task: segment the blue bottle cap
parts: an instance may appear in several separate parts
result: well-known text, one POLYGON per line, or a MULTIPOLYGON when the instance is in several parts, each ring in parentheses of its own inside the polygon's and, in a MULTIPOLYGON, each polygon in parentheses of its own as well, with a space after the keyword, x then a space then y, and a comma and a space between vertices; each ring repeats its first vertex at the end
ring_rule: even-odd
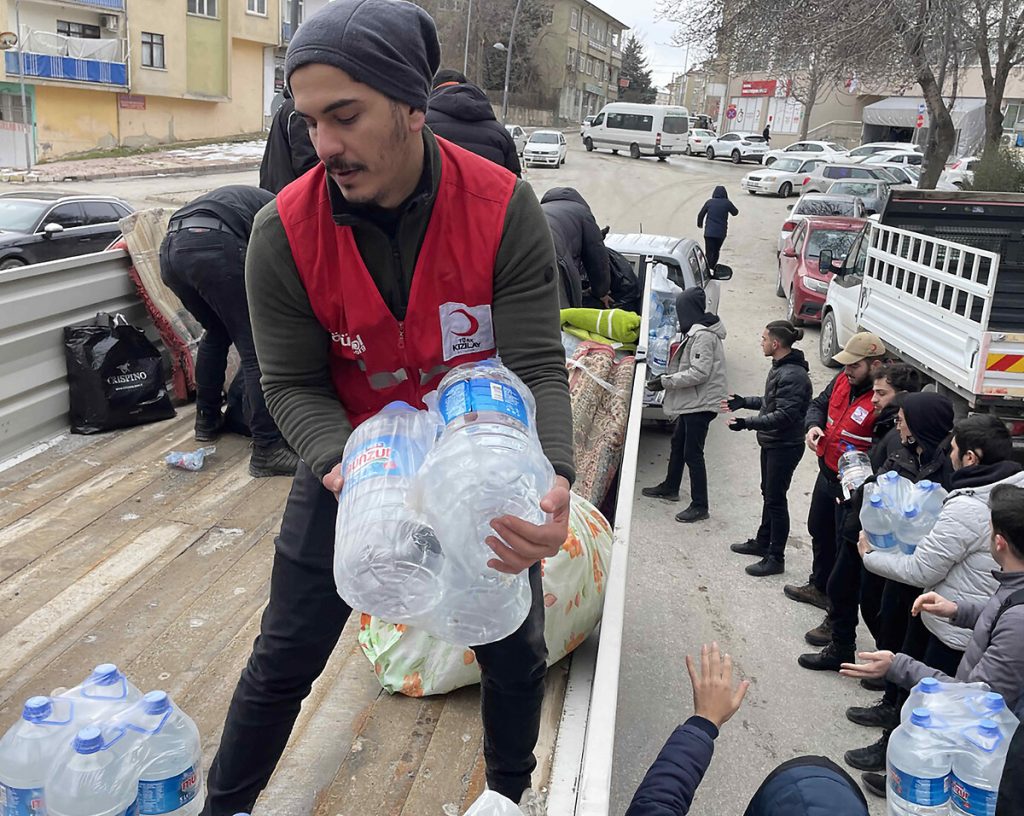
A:
POLYGON ((904 518, 911 519, 916 518, 919 514, 919 508, 915 506, 909 506, 904 508, 903 513, 904 518))
POLYGON ((916 483, 919 489, 926 491, 930 491, 934 490, 937 486, 937 484, 929 480, 922 480, 916 483))
POLYGON ((41 722, 46 720, 52 712, 52 704, 50 698, 43 696, 35 696, 28 699, 24 705, 22 717, 27 721, 32 722, 41 722))
POLYGON ((982 719, 979 724, 979 730, 981 734, 987 737, 992 737, 999 736, 999 728, 997 723, 990 719, 982 719))
POLYGON ((94 726, 90 726, 81 729, 76 736, 73 745, 75 751, 80 754, 91 754, 96 753, 102 749, 103 745, 103 738, 100 729, 94 726))
POLYGON ((107 663, 96 666, 90 678, 91 681, 99 685, 112 685, 118 682, 122 679, 121 674, 118 668, 115 664, 107 663))
POLYGON ((145 694, 143 698, 143 705, 145 713, 149 715, 159 715, 165 713, 171 706, 169 698, 166 692, 159 690, 155 690, 145 694))
POLYGON ((383 410, 388 411, 415 412, 417 409, 407 403, 407 402, 399 400, 400 401, 394 401, 386 405, 383 410))
POLYGON ((931 722, 931 714, 927 708, 915 708, 912 712, 911 721, 914 725, 926 727, 930 726, 931 722))
POLYGON ((1006 707, 1004 698, 1001 694, 994 692, 988 692, 983 697, 983 701, 986 708, 991 712, 997 712, 1002 710, 1006 707))
POLYGON ((936 693, 941 691, 940 683, 936 678, 930 677, 926 677, 921 680, 919 684, 919 690, 924 693, 936 693))
POLYGON ((869 502, 872 507, 879 508, 883 507, 883 500, 881 496, 876 494, 870 498, 869 502))

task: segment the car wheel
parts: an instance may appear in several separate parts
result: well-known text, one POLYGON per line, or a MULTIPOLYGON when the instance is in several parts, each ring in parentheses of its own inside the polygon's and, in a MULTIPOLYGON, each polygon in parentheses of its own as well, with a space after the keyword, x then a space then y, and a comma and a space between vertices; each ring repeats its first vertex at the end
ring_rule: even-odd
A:
POLYGON ((748 190, 747 192, 751 195, 756 195, 756 191, 752 190, 748 190))
POLYGON ((630 145, 630 157, 633 159, 639 159, 641 155, 639 146, 635 143, 630 145))
POLYGON ((709 160, 715 160, 715 153, 713 148, 709 146, 706 151, 706 155, 709 160))
POLYGON ((689 144, 688 143, 685 149, 685 155, 688 156, 692 156, 693 154, 691 148, 689 144))
POLYGON ((15 257, 11 257, 0 261, 0 270, 12 269, 22 267, 26 265, 25 261, 15 257))
POLYGON ((659 162, 663 162, 667 161, 667 157, 665 156, 658 156, 658 160, 659 162))
POLYGON ((781 268, 781 260, 779 260, 777 268, 777 275, 776 296, 782 298, 786 298, 786 293, 783 287, 781 268))
POLYGON ((787 198, 791 195, 792 191, 792 184, 788 182, 785 182, 780 186, 778 195, 782 198, 787 198))
POLYGON ((799 319, 796 313, 795 294, 795 286, 790 288, 787 300, 787 320, 795 326, 803 326, 803 321, 799 319))
POLYGON ((731 155, 731 159, 732 163, 736 164, 740 164, 742 159, 740 152, 738 150, 734 150, 731 155))
POLYGON ((763 160, 763 162, 766 167, 771 165, 776 161, 776 157, 769 157, 763 160))
POLYGON ((620 150, 612 148, 614 149, 611 149, 611 153, 614 155, 618 155, 620 150))
POLYGON ((835 320, 833 312, 828 312, 824 317, 821 326, 819 338, 819 354, 822 364, 831 368, 839 368, 840 366, 833 358, 839 351, 835 320))
POLYGON ((963 190, 964 186, 963 182, 961 181, 956 181, 952 182, 955 187, 960 190, 963 190))
POLYGON ((587 137, 584 141, 585 148, 588 152, 592 152, 594 148, 593 143, 591 138, 587 137))

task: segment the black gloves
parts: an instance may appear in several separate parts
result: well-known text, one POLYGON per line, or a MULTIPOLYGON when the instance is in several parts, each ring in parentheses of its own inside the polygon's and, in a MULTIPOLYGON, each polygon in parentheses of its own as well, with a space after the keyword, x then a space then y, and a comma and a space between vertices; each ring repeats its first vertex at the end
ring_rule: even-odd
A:
POLYGON ((727 427, 733 431, 738 431, 745 430, 747 426, 745 419, 741 418, 737 418, 730 421, 727 427))
POLYGON ((745 400, 743 397, 736 395, 730 395, 730 396, 726 403, 730 411, 736 411, 744 408, 745 400))
POLYGON ((653 392, 664 391, 664 386, 661 375, 659 375, 648 381, 645 386, 646 390, 653 392))

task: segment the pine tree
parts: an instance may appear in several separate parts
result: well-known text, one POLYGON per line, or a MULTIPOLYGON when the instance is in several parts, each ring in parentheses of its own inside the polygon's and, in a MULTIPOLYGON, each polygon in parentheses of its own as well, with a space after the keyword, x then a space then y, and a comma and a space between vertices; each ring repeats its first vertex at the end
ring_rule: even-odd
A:
POLYGON ((623 101, 653 104, 657 97, 657 90, 652 85, 651 70, 642 44, 635 35, 631 35, 624 46, 620 76, 628 81, 628 87, 619 87, 618 98, 623 101))

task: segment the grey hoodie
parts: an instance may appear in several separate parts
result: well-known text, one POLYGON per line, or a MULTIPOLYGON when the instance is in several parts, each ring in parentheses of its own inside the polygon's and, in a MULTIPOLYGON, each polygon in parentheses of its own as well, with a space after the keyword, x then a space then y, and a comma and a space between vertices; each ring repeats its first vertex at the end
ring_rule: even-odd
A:
POLYGON ((663 407, 666 414, 673 417, 683 414, 711 411, 719 413, 721 401, 728 398, 725 355, 723 341, 726 336, 726 328, 720 319, 710 326, 697 323, 683 336, 682 344, 671 356, 666 373, 662 378, 665 391, 663 407))

